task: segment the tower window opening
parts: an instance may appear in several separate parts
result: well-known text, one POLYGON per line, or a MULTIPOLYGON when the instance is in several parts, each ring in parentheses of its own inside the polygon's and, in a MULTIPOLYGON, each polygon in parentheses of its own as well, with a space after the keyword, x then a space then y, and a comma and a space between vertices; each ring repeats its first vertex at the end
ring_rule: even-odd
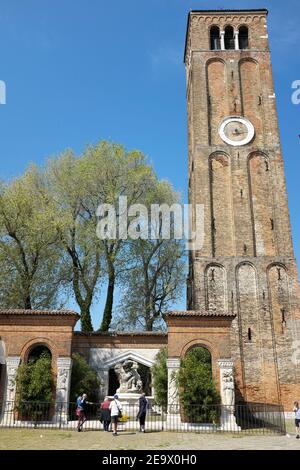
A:
POLYGON ((228 25, 225 29, 225 49, 232 50, 236 49, 235 48, 234 31, 233 27, 229 26, 228 25))
POLYGON ((220 34, 220 30, 219 27, 215 26, 211 28, 210 33, 210 40, 211 50, 220 50, 221 48, 220 34))
POLYGON ((251 341, 252 339, 252 332, 251 328, 248 328, 248 340, 251 341))
POLYGON ((239 49, 243 50, 244 49, 248 49, 249 45, 249 39, 248 28, 245 26, 241 26, 239 30, 239 49))
POLYGON ((277 268, 278 278, 278 280, 281 280, 281 272, 280 268, 277 268))
POLYGON ((282 323, 285 324, 286 323, 285 316, 285 309, 281 309, 282 323))

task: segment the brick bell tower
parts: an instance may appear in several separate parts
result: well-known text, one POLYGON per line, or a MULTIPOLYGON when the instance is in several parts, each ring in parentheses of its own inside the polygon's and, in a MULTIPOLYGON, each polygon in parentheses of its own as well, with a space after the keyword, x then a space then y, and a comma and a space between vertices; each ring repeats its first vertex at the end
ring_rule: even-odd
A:
POLYGON ((184 61, 186 66, 188 123, 189 185, 189 203, 204 205, 204 243, 201 251, 190 251, 190 268, 188 284, 188 309, 211 312, 226 311, 236 315, 231 327, 231 354, 234 361, 237 402, 282 403, 289 411, 294 400, 300 398, 300 343, 299 339, 300 311, 300 296, 296 263, 293 250, 283 164, 281 151, 267 29, 267 10, 258 10, 215 10, 190 11, 188 18, 184 61))

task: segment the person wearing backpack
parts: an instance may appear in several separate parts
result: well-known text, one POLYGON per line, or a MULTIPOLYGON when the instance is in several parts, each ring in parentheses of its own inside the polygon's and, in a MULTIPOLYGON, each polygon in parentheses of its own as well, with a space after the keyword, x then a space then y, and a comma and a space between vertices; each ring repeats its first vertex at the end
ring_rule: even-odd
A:
POLYGON ((111 419, 113 434, 113 436, 117 436, 117 428, 118 418, 122 417, 122 406, 119 400, 118 401, 118 396, 119 395, 115 394, 113 399, 110 404, 109 408, 111 413, 111 419))

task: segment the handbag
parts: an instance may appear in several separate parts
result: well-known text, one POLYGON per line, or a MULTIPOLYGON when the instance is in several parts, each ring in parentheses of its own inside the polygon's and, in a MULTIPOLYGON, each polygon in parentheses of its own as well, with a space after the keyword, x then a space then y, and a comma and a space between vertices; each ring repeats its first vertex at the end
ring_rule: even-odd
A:
POLYGON ((122 416, 122 412, 118 405, 116 401, 115 401, 118 411, 118 418, 122 418, 123 414, 122 416))

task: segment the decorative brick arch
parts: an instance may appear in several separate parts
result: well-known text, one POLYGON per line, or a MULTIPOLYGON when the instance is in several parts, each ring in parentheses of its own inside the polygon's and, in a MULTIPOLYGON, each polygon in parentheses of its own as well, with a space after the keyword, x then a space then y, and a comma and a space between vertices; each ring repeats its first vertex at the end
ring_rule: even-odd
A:
POLYGON ((48 348, 51 354, 52 360, 52 364, 55 368, 56 361, 58 356, 57 351, 56 345, 53 341, 46 337, 36 337, 29 341, 24 344, 20 354, 20 359, 21 357, 22 362, 27 362, 31 351, 33 351, 35 347, 40 346, 44 346, 48 348))
POLYGON ((50 350, 52 357, 52 368, 55 379, 56 390, 52 391, 56 394, 56 401, 63 402, 68 402, 71 367, 71 359, 73 332, 74 327, 79 318, 78 314, 69 310, 37 310, 15 309, 0 310, 1 341, 4 341, 6 348, 5 354, 6 370, 6 379, 3 394, 5 404, 5 410, 3 413, 4 419, 9 419, 12 403, 14 402, 16 389, 15 382, 17 371, 21 361, 26 361, 31 350, 34 346, 44 345, 50 350), (66 376, 66 380, 61 380, 66 376))
POLYGON ((216 351, 214 346, 212 342, 207 340, 208 339, 203 339, 199 338, 191 341, 184 346, 181 353, 181 358, 185 357, 188 352, 197 347, 202 347, 208 350, 212 357, 215 355, 216 351))
POLYGON ((234 314, 222 311, 182 311, 180 312, 170 312, 167 317, 168 331, 168 357, 170 361, 175 361, 177 368, 180 361, 191 348, 201 346, 209 350, 211 355, 212 367, 212 374, 218 387, 219 385, 219 369, 218 360, 231 357, 230 330, 232 320, 236 317, 234 314))
POLYGON ((215 381, 218 382, 218 360, 220 359, 216 345, 213 340, 212 342, 206 338, 202 338, 199 335, 199 338, 193 340, 187 343, 182 349, 181 355, 181 359, 185 357, 189 352, 198 347, 201 347, 205 349, 210 353, 211 359, 211 365, 212 375, 215 381))

